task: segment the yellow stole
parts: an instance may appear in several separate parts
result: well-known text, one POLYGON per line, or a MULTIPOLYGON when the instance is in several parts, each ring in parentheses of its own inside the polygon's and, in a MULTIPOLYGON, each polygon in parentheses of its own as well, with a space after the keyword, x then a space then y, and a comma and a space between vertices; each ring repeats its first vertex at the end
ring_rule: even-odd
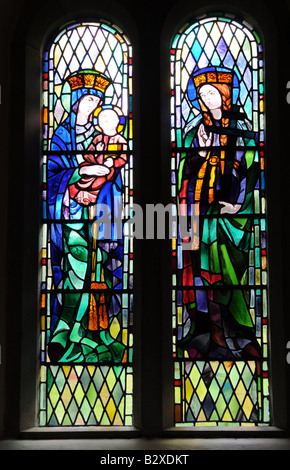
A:
POLYGON ((208 194, 208 202, 211 203, 214 199, 214 182, 215 184, 217 166, 220 162, 221 173, 224 174, 225 158, 225 151, 221 149, 220 157, 216 155, 212 155, 210 150, 208 153, 203 164, 202 165, 198 173, 197 178, 195 190, 195 203, 200 204, 201 193, 203 185, 205 175, 208 165, 210 166, 210 174, 208 194))

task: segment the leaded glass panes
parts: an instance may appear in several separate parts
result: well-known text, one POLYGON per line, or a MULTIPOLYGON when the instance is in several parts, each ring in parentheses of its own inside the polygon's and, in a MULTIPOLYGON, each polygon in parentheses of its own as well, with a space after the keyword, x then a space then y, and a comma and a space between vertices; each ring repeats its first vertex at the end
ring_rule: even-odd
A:
POLYGON ((173 278, 173 351, 175 367, 175 426, 268 425, 271 421, 269 411, 269 395, 267 269, 267 236, 264 170, 265 166, 264 129, 264 75, 263 48, 259 36, 248 23, 231 15, 204 15, 182 27, 171 43, 171 86, 172 200, 179 210, 179 233, 172 243, 173 278))
POLYGON ((132 425, 132 329, 133 249, 128 230, 128 219, 133 196, 132 75, 132 48, 128 39, 120 28, 106 21, 70 24, 60 31, 44 52, 43 63, 43 113, 42 174, 43 188, 41 245, 40 342, 40 375, 39 422, 40 426, 103 425, 132 425))

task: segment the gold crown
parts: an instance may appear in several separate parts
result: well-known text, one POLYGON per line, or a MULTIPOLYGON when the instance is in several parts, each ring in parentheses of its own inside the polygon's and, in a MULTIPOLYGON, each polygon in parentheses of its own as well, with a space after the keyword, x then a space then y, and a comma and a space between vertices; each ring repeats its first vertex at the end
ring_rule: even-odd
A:
POLYGON ((96 72, 95 73, 91 72, 82 71, 72 75, 68 78, 72 91, 82 88, 93 88, 100 91, 104 93, 106 89, 110 82, 106 77, 96 72))
POLYGON ((201 74, 194 77, 194 82, 196 87, 198 87, 204 84, 209 83, 220 83, 231 84, 233 79, 232 75, 231 73, 223 72, 204 72, 206 73, 201 73, 201 74))

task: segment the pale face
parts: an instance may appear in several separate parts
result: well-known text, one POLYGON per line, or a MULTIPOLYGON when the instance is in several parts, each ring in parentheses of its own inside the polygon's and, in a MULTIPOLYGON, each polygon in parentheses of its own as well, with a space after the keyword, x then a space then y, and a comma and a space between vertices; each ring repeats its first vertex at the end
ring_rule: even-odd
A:
POLYGON ((203 85, 200 90, 200 96, 202 100, 209 110, 214 110, 221 109, 222 105, 222 100, 221 95, 217 89, 214 86, 206 84, 208 85, 203 85))
POLYGON ((117 127, 119 123, 119 118, 116 112, 112 110, 104 110, 99 113, 98 120, 99 127, 101 128, 106 135, 110 135, 112 136, 116 134, 117 132, 117 127))
POLYGON ((92 95, 86 95, 81 98, 81 99, 79 103, 78 112, 85 116, 89 117, 91 113, 95 111, 95 109, 99 106, 100 100, 100 98, 92 95))

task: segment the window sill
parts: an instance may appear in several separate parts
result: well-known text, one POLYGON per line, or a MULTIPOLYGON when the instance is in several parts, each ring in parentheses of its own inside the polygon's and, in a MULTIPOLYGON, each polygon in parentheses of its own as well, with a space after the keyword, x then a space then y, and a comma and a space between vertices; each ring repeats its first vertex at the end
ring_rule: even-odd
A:
POLYGON ((284 438, 289 436, 289 432, 281 428, 273 426, 247 426, 243 427, 233 426, 232 427, 226 426, 197 426, 195 427, 182 426, 178 427, 170 427, 164 430, 163 434, 167 437, 178 437, 191 438, 202 437, 206 438, 211 437, 215 439, 228 437, 233 438, 246 438, 250 437, 269 438, 284 438))
POLYGON ((115 438, 119 439, 126 438, 135 438, 140 435, 140 431, 136 428, 132 426, 107 426, 97 427, 93 426, 89 427, 82 426, 66 427, 34 427, 20 431, 19 436, 22 439, 50 439, 59 438, 63 439, 102 438, 102 437, 110 439, 115 438))
MULTIPOLYGON (((201 436, 191 434, 191 438, 184 437, 179 433, 178 437, 171 436, 154 438, 139 437, 130 432, 126 435, 115 432, 113 437, 109 436, 104 437, 104 434, 86 432, 82 434, 81 438, 74 432, 68 432, 56 434, 53 431, 46 434, 29 430, 22 438, 16 439, 8 439, 0 440, 0 450, 43 450, 47 451, 64 450, 70 450, 82 451, 93 450, 98 452, 97 458, 120 455, 134 455, 136 451, 148 451, 145 453, 152 456, 169 454, 174 456, 178 450, 178 455, 185 454, 194 459, 196 454, 193 451, 222 450, 230 451, 241 450, 251 451, 276 450, 290 450, 290 437, 282 437, 279 433, 274 437, 267 433, 263 433, 254 437, 244 433, 238 437, 233 435, 230 438, 223 433, 215 433, 215 437, 210 437, 205 435, 201 436), (158 450, 163 451, 158 454, 158 450)), ((268 455, 264 453, 264 457, 268 455)))

